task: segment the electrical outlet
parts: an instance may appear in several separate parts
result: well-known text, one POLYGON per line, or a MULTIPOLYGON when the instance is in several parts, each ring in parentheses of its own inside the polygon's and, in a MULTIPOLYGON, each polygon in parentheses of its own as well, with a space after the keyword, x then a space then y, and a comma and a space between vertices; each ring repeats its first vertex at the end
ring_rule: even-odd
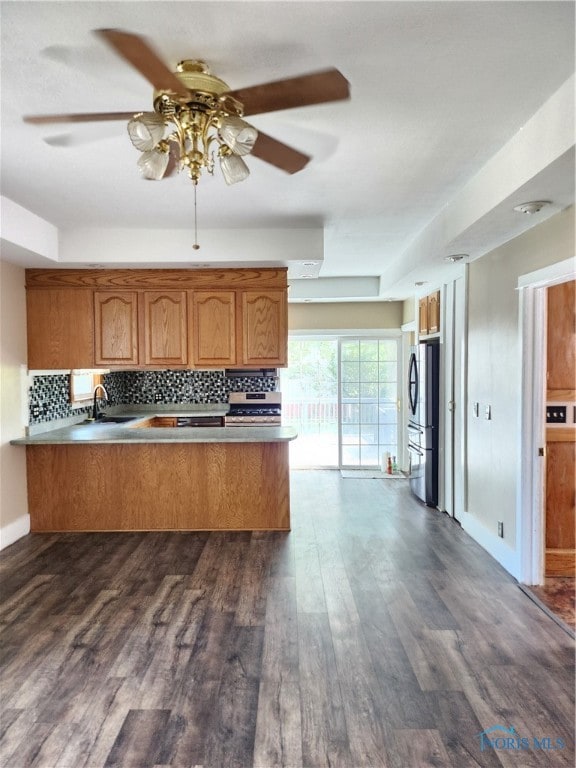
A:
POLYGON ((498 537, 503 538, 504 538, 504 534, 503 523, 502 521, 498 521, 498 537))

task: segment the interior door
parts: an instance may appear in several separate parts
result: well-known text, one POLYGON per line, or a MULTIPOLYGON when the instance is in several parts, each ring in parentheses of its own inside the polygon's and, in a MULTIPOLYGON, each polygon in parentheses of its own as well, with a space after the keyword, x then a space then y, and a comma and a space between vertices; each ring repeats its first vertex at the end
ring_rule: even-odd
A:
POLYGON ((575 550, 575 522, 576 476, 574 470, 576 463, 576 392, 574 388, 576 379, 576 301, 575 280, 548 287, 547 358, 547 399, 546 451, 545 572, 546 576, 574 576, 576 563, 575 550))

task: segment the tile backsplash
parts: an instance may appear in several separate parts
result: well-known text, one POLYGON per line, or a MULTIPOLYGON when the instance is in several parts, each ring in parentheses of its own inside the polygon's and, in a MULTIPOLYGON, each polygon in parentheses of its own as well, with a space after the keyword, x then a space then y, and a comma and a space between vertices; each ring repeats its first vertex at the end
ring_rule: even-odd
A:
MULTIPOLYGON (((273 391, 276 387, 276 377, 226 377, 224 371, 163 370, 159 371, 125 371, 108 373, 104 377, 104 385, 108 393, 110 405, 146 404, 161 403, 212 403, 227 402, 230 391, 273 391)), ((30 425, 91 412, 91 406, 72 408, 70 402, 70 374, 35 375, 29 391, 29 415, 30 425)))

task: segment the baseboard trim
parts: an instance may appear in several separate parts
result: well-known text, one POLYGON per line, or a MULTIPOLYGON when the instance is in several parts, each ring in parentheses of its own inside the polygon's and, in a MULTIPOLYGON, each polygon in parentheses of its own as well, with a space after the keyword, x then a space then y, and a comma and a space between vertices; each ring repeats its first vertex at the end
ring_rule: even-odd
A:
POLYGON ((460 518, 460 522, 464 530, 481 546, 509 573, 520 582, 520 560, 518 552, 510 547, 509 545, 495 535, 492 535, 485 526, 469 513, 463 512, 460 518))
POLYGON ((0 528, 0 550, 5 548, 16 542, 16 541, 30 533, 30 514, 26 514, 21 516, 14 521, 0 528))

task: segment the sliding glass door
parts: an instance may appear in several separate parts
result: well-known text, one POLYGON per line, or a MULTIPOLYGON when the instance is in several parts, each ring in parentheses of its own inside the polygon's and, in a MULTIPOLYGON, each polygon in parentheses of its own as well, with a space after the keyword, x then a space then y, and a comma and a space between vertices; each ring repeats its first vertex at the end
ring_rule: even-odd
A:
POLYGON ((317 467, 372 468, 380 466, 384 451, 397 456, 398 434, 398 414, 399 340, 395 338, 371 338, 291 336, 289 340, 289 367, 281 371, 281 388, 283 395, 283 422, 294 426, 300 437, 290 445, 290 461, 292 467, 317 467))
POLYGON ((383 453, 388 452, 393 456, 397 455, 398 411, 398 339, 355 339, 341 338, 339 344, 340 374, 340 466, 344 468, 373 468, 381 465, 383 453))
POLYGON ((281 370, 281 382, 283 423, 293 425, 298 433, 298 440, 290 442, 290 466, 295 467, 337 467, 339 462, 338 425, 338 343, 335 337, 308 337, 290 336, 289 341, 289 368, 281 370))

